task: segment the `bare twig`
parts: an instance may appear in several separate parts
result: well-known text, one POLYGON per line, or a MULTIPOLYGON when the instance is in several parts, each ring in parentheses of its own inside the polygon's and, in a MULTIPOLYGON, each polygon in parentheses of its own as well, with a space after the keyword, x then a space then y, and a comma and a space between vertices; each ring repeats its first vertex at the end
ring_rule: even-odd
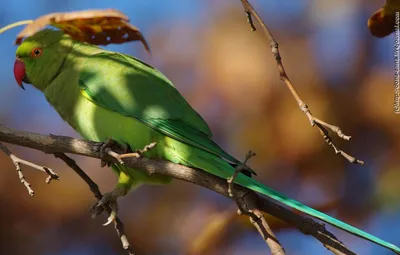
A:
POLYGON ((21 182, 26 188, 30 196, 34 196, 34 191, 31 187, 31 184, 27 181, 22 172, 21 168, 21 164, 24 165, 29 166, 35 169, 39 170, 43 172, 47 175, 46 182, 47 183, 49 184, 52 180, 59 180, 59 178, 58 174, 53 171, 53 170, 49 168, 44 166, 40 166, 31 162, 21 159, 13 154, 8 148, 1 143, 0 144, 0 148, 4 153, 8 155, 14 164, 15 165, 16 171, 21 182))
MULTIPOLYGON (((119 163, 116 159, 107 155, 101 155, 100 150, 103 143, 94 142, 63 136, 49 136, 35 133, 13 130, 0 125, 0 142, 5 142, 38 150, 48 154, 61 153, 67 153, 106 160, 115 163, 119 163)), ((126 166, 143 171, 150 175, 157 173, 166 176, 199 185, 216 192, 224 196, 229 197, 227 181, 204 171, 200 171, 196 169, 166 161, 150 159, 145 157, 138 158, 133 157, 123 159, 126 166)), ((253 193, 248 189, 234 184, 235 193, 237 197, 241 197, 247 200, 245 204, 250 205, 249 198, 253 198, 256 202, 257 207, 262 211, 303 230, 305 224, 315 223, 302 232, 308 235, 312 235, 322 243, 333 247, 338 250, 342 251, 346 254, 354 254, 349 249, 339 242, 327 231, 323 225, 317 223, 311 219, 297 214, 280 204, 266 198, 257 196, 244 196, 253 193)))
POLYGON ((272 230, 267 223, 262 213, 259 209, 255 209, 251 210, 252 214, 254 214, 250 217, 250 221, 257 229, 262 235, 263 238, 267 243, 271 251, 271 255, 285 255, 285 252, 282 246, 277 239, 272 230))
MULTIPOLYGON (((97 200, 101 200, 102 196, 97 184, 81 169, 74 160, 63 153, 54 153, 55 157, 59 158, 63 161, 81 177, 87 184, 97 200)), ((121 241, 123 247, 130 255, 134 255, 133 249, 128 240, 125 234, 124 229, 124 224, 119 218, 115 216, 114 225, 116 231, 121 241)), ((99 215, 104 209, 111 216, 111 209, 107 206, 103 206, 101 211, 98 212, 99 215)))
POLYGON ((333 148, 336 154, 340 154, 350 162, 355 164, 364 165, 364 162, 342 151, 337 149, 328 133, 328 129, 337 134, 337 136, 345 140, 350 140, 351 136, 345 135, 339 127, 329 124, 313 116, 307 105, 304 102, 290 80, 287 74, 283 65, 277 41, 274 38, 266 25, 253 7, 248 0, 240 0, 243 6, 247 17, 247 20, 250 26, 252 31, 256 31, 256 29, 251 16, 254 16, 261 26, 263 30, 269 41, 271 49, 276 61, 280 75, 280 79, 285 83, 298 104, 300 109, 307 116, 311 126, 317 126, 320 132, 327 144, 333 148))
POLYGON ((82 181, 83 179, 89 187, 91 191, 94 195, 97 200, 99 200, 103 197, 99 189, 97 184, 80 168, 74 160, 63 153, 54 153, 55 157, 60 159, 68 166, 77 174, 81 177, 82 181))
POLYGON ((347 249, 339 249, 335 246, 331 244, 327 244, 324 240, 324 239, 328 239, 333 241, 340 245, 341 246, 345 247, 343 243, 337 239, 334 235, 326 230, 323 224, 320 224, 307 218, 305 218, 299 227, 300 231, 305 234, 310 234, 310 231, 315 231, 316 228, 319 228, 321 233, 318 239, 323 243, 325 247, 333 253, 337 255, 356 255, 356 254, 346 248, 347 249))
MULTIPOLYGON (((249 216, 251 222, 255 227, 258 231, 270 249, 271 250, 271 254, 276 255, 284 255, 286 254, 284 249, 269 226, 264 217, 261 211, 255 206, 250 206, 249 204, 243 205, 243 203, 247 203, 248 200, 244 199, 240 202, 239 198, 237 198, 236 202, 239 207, 238 213, 239 215, 244 214, 249 216)), ((256 194, 250 194, 253 196, 256 194)))
POLYGON ((246 165, 248 161, 251 157, 256 156, 256 153, 252 151, 249 151, 246 155, 245 159, 242 165, 237 166, 232 176, 227 179, 228 187, 228 193, 230 197, 234 197, 233 190, 233 185, 235 178, 236 180, 237 175, 243 171, 248 169, 248 167, 246 165))
POLYGON ((132 153, 127 153, 119 155, 120 160, 121 159, 124 158, 135 157, 137 158, 142 157, 143 153, 144 153, 154 148, 157 144, 156 142, 153 142, 148 145, 146 145, 143 149, 139 149, 132 153))
MULTIPOLYGON (((249 167, 245 166, 250 158, 256 155, 253 151, 249 151, 246 156, 244 161, 242 165, 237 166, 233 175, 227 179, 228 187, 228 192, 229 196, 233 198, 238 206, 238 215, 244 214, 249 216, 251 222, 255 227, 258 231, 267 244, 271 251, 271 254, 276 255, 285 255, 285 251, 277 239, 275 235, 269 226, 260 210, 257 207, 257 203, 254 202, 254 199, 243 199, 247 196, 238 197, 234 191, 233 184, 238 174, 247 169, 249 167)), ((253 192, 249 193, 255 195, 253 192)))

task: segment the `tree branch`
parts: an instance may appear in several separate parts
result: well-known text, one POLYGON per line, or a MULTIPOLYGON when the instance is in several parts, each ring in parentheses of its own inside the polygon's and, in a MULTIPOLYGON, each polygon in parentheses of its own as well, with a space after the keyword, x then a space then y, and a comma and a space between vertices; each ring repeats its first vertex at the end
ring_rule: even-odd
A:
MULTIPOLYGON (((13 130, 0 125, 0 142, 5 142, 41 151, 48 154, 67 153, 95 158, 102 159, 114 163, 118 163, 116 159, 108 155, 101 155, 100 150, 103 143, 88 141, 64 136, 48 135, 13 130)), ((313 236, 327 247, 331 247, 337 251, 341 251, 345 254, 355 254, 345 246, 332 234, 325 229, 324 225, 318 223, 311 219, 297 214, 279 204, 260 196, 248 189, 234 184, 235 194, 248 206, 253 204, 262 211, 291 224, 295 226, 305 234, 313 236)), ((122 159, 127 166, 141 170, 151 175, 157 173, 205 187, 218 193, 226 197, 230 198, 228 191, 228 184, 226 180, 199 170, 170 162, 145 158, 130 157, 122 159)))
POLYGON ((250 222, 254 225, 261 234, 263 238, 267 243, 271 251, 271 255, 284 255, 286 254, 283 247, 282 246, 276 237, 272 230, 267 223, 263 214, 259 209, 254 209, 251 211, 252 215, 250 218, 250 222))
MULTIPOLYGON (((102 197, 102 195, 99 189, 97 184, 82 170, 73 159, 67 156, 63 153, 54 153, 54 156, 61 159, 63 161, 81 177, 87 184, 97 200, 99 201, 102 197)), ((133 249, 128 240, 125 234, 123 222, 117 217, 115 217, 114 224, 115 229, 121 241, 123 248, 127 251, 129 255, 134 255, 133 249)), ((104 206, 100 211, 96 212, 96 216, 102 213, 104 209, 110 216, 112 212, 108 206, 104 206)))
POLYGON ((337 148, 329 134, 328 129, 337 134, 337 136, 345 140, 350 140, 351 136, 345 135, 339 127, 332 125, 321 120, 312 115, 312 114, 308 107, 304 102, 290 80, 283 65, 277 41, 275 40, 270 31, 266 25, 253 7, 248 0, 240 0, 243 6, 246 14, 247 20, 250 26, 252 31, 257 31, 253 22, 252 16, 254 16, 262 28, 269 41, 270 46, 273 54, 274 55, 279 72, 281 80, 285 83, 298 104, 301 111, 307 116, 311 126, 317 126, 322 136, 326 143, 334 149, 335 153, 341 155, 350 162, 355 164, 364 165, 363 161, 356 158, 337 148))
POLYGON ((53 180, 59 180, 59 178, 58 174, 53 171, 53 170, 49 168, 44 166, 40 166, 31 162, 24 160, 16 156, 5 146, 1 143, 0 144, 0 150, 2 150, 5 154, 9 156, 15 166, 16 170, 16 171, 21 182, 26 188, 30 196, 34 196, 34 191, 31 187, 31 185, 26 179, 21 169, 21 165, 25 165, 43 172, 47 174, 46 183, 48 184, 53 180))
POLYGON ((258 208, 257 203, 253 200, 249 200, 245 201, 242 197, 238 197, 234 191, 236 190, 233 188, 234 182, 238 174, 244 171, 249 169, 246 164, 250 158, 256 155, 253 151, 249 151, 242 165, 237 166, 232 176, 227 179, 228 189, 228 193, 230 197, 234 199, 238 207, 238 214, 240 215, 244 214, 249 216, 251 222, 258 231, 270 249, 272 255, 284 255, 286 254, 282 246, 269 226, 260 210, 258 208), (250 204, 249 202, 254 202, 250 204))

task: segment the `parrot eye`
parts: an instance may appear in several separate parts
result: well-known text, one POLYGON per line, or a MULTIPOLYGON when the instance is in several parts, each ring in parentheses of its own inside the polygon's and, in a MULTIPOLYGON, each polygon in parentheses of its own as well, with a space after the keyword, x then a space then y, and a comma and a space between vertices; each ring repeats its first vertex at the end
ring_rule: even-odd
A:
POLYGON ((41 56, 42 54, 42 49, 40 48, 34 48, 31 53, 32 57, 36 57, 36 58, 41 56))

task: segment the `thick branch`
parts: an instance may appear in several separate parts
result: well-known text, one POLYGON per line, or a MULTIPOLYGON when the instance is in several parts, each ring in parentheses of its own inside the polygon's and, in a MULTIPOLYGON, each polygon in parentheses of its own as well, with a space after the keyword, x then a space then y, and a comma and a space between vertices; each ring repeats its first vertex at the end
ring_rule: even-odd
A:
MULTIPOLYGON (((67 153, 102 159, 117 163, 116 159, 110 156, 101 157, 100 148, 102 143, 95 142, 63 136, 49 136, 40 134, 21 131, 15 131, 0 125, 0 142, 5 142, 38 150, 43 152, 52 154, 59 153, 67 153)), ((236 196, 254 199, 260 210, 295 226, 301 230, 304 234, 312 235, 327 247, 331 247, 346 254, 354 254, 331 234, 325 229, 324 225, 320 224, 309 218, 294 213, 290 210, 266 198, 258 196, 250 190, 240 186, 234 185, 236 196)), ((198 185, 214 191, 226 197, 230 198, 228 191, 228 183, 223 179, 219 178, 204 171, 165 161, 155 160, 143 158, 130 157, 132 158, 123 158, 124 163, 128 166, 144 171, 150 174, 158 173, 198 185)), ((249 204, 247 199, 245 204, 249 204)))

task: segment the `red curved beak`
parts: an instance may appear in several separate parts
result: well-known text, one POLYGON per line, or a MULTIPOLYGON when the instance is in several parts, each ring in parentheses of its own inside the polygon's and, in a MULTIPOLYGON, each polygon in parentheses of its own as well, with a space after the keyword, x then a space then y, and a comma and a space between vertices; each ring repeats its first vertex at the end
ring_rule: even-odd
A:
POLYGON ((20 87, 25 90, 24 86, 23 86, 22 82, 25 76, 25 64, 20 59, 16 59, 16 60, 14 64, 14 75, 17 82, 20 87))

